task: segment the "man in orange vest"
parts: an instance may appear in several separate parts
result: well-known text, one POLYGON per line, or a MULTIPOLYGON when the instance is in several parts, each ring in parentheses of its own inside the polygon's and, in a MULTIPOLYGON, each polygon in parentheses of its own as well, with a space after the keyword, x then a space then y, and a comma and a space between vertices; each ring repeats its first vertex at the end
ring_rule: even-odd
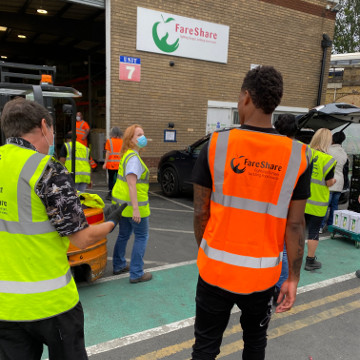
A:
POLYGON ((191 359, 215 359, 219 353, 223 334, 227 326, 232 308, 236 304, 241 310, 240 322, 243 330, 244 347, 242 359, 265 360, 266 334, 272 311, 272 299, 275 285, 279 279, 282 263, 282 256, 285 239, 289 265, 289 277, 281 286, 276 312, 288 311, 294 304, 304 250, 304 212, 306 200, 310 195, 310 183, 311 175, 309 168, 310 159, 305 145, 281 135, 271 125, 272 113, 279 104, 283 93, 283 82, 281 74, 271 66, 260 66, 249 71, 243 81, 238 103, 238 109, 241 128, 215 132, 211 136, 208 146, 203 147, 193 171, 194 195, 194 232, 199 249, 197 262, 199 271, 196 299, 195 342, 191 359))
POLYGON ((76 117, 76 141, 77 141, 84 145, 88 147, 88 136, 90 131, 90 127, 88 123, 84 120, 83 121, 83 116, 81 112, 77 112, 76 117))
POLYGON ((115 183, 120 161, 120 152, 123 142, 122 138, 123 134, 121 130, 117 127, 113 127, 110 132, 110 139, 107 140, 105 146, 106 153, 104 162, 103 167, 104 171, 106 168, 108 172, 108 186, 109 192, 105 199, 111 200, 112 189, 115 183))

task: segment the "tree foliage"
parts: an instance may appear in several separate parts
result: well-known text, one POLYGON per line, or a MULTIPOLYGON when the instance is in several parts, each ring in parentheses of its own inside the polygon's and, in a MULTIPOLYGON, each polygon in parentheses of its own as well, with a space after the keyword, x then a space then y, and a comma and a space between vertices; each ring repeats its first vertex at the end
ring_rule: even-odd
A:
POLYGON ((341 8, 338 12, 336 18, 332 53, 337 54, 359 52, 360 50, 360 0, 340 0, 341 8))

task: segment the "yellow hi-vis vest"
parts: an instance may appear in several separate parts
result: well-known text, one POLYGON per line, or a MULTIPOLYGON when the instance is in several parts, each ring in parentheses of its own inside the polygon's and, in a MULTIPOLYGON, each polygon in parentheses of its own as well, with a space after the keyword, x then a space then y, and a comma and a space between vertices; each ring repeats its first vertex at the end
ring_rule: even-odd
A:
MULTIPOLYGON (((85 183, 89 184, 91 181, 91 169, 89 157, 89 148, 85 146, 77 141, 76 143, 75 156, 75 183, 85 183)), ((72 143, 70 142, 65 144, 67 150, 67 154, 65 164, 65 166, 70 173, 72 166, 71 155, 72 143)))
POLYGON ((336 164, 336 160, 332 156, 317 150, 312 149, 312 160, 313 166, 311 178, 311 196, 307 201, 305 209, 305 213, 316 216, 321 217, 325 217, 328 206, 330 194, 329 188, 326 185, 325 178, 332 168, 334 168, 336 164))
POLYGON ((122 213, 123 217, 133 217, 133 209, 130 198, 129 189, 126 179, 126 168, 128 160, 133 156, 137 156, 142 165, 145 169, 141 176, 137 181, 136 185, 139 210, 141 218, 148 217, 150 214, 149 200, 148 196, 149 184, 149 171, 147 167, 138 154, 133 150, 128 150, 123 156, 120 161, 118 173, 116 182, 112 191, 112 199, 113 203, 123 204, 127 201, 128 205, 122 213))
POLYGON ((72 276, 67 257, 67 250, 69 246, 69 238, 61 237, 50 223, 45 207, 41 200, 36 194, 34 189, 51 159, 51 157, 17 145, 8 144, 0 147, 0 174, 5 174, 11 172, 11 176, 2 176, 0 190, 0 320, 11 321, 31 321, 49 318, 72 309, 79 301, 76 285, 72 276))

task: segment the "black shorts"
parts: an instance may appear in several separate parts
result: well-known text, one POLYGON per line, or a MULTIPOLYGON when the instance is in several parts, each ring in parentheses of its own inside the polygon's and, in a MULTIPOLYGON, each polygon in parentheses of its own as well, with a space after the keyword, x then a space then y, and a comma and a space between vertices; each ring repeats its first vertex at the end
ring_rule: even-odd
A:
POLYGON ((305 217, 307 233, 307 239, 312 240, 319 240, 319 232, 320 230, 323 217, 319 217, 314 215, 312 215, 305 213, 305 217))

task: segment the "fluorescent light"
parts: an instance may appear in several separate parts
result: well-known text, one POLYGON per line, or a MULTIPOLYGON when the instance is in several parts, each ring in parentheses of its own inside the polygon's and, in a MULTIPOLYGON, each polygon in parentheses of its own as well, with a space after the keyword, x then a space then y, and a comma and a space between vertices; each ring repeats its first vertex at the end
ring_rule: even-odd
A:
POLYGON ((7 56, 3 55, 1 55, 2 60, 3 59, 7 59, 7 56))
POLYGON ((6 31, 7 29, 8 28, 4 26, 0 26, 0 31, 6 31))
POLYGON ((37 13, 42 14, 46 14, 49 12, 47 10, 40 8, 38 10, 37 8, 37 13))
POLYGON ((19 33, 18 38, 24 39, 27 37, 24 35, 20 34, 19 33))

